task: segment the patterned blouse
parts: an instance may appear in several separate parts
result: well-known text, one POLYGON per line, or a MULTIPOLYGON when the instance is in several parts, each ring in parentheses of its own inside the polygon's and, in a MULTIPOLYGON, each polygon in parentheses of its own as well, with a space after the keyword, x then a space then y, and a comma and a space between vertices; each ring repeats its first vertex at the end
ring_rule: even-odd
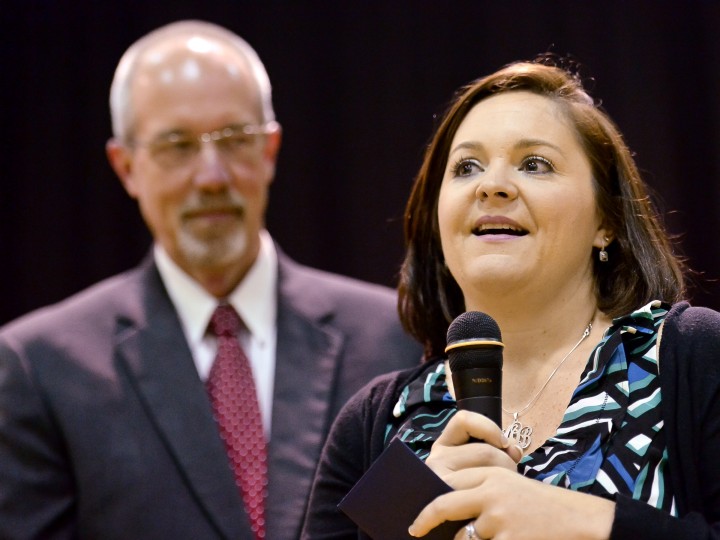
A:
MULTIPOLYGON (((656 301, 626 316, 615 319, 591 355, 556 433, 540 447, 519 462, 518 471, 523 475, 566 488, 611 498, 615 493, 621 493, 677 516, 673 495, 667 482, 668 459, 661 410, 661 392, 658 375, 657 345, 662 323, 669 309, 669 305, 656 301)), ((439 358, 429 364, 422 374, 404 388, 393 410, 393 418, 387 427, 386 443, 394 436, 400 437, 422 460, 426 458, 434 441, 457 410, 446 385, 444 360, 439 358)))

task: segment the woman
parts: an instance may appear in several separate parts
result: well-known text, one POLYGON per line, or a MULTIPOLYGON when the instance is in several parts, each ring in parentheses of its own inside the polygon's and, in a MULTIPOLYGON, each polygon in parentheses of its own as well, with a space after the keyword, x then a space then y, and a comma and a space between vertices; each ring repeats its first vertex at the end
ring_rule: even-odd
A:
POLYGON ((454 491, 432 501, 409 526, 411 535, 421 537, 443 521, 464 521, 455 539, 676 539, 720 538, 720 470, 715 461, 720 452, 720 373, 715 357, 720 351, 720 315, 684 304, 683 264, 676 258, 625 143, 612 121, 593 103, 576 76, 558 67, 537 62, 512 64, 461 89, 432 138, 406 208, 405 221, 407 252, 401 276, 399 307, 404 326, 424 344, 426 361, 419 369, 391 374, 374 381, 349 402, 333 426, 317 473, 307 516, 304 538, 366 538, 335 506, 395 437, 405 441, 454 491), (448 324, 464 311, 481 311, 493 316, 501 329, 504 346, 503 431, 480 414, 456 411, 444 349, 448 324))

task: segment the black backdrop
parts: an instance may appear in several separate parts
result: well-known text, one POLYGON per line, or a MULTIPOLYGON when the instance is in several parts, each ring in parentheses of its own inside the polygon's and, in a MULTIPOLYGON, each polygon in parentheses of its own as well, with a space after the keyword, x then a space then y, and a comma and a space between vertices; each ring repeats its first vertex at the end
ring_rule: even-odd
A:
POLYGON ((671 231, 682 236, 681 248, 700 275, 694 301, 720 309, 719 191, 720 171, 720 3, 713 1, 431 1, 413 0, 312 2, 179 0, 73 1, 5 0, 0 8, 1 167, 0 194, 0 323, 41 305, 58 300, 102 278, 134 265, 146 253, 150 241, 133 202, 127 197, 104 159, 104 143, 110 133, 107 93, 116 62, 129 43, 156 26, 182 18, 201 18, 225 25, 249 40, 264 60, 274 86, 275 108, 285 134, 267 225, 286 252, 303 263, 393 286, 402 254, 401 216, 405 199, 433 125, 433 114, 441 112, 456 87, 514 60, 531 58, 547 50, 575 56, 595 78, 594 92, 624 132, 664 211, 671 231))

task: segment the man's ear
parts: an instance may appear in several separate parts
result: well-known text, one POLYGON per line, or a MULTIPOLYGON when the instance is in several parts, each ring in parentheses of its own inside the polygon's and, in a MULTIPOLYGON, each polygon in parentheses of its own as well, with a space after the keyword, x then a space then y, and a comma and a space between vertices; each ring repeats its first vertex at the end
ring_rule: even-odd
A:
POLYGON ((125 190, 132 198, 136 198, 138 190, 134 182, 134 178, 132 173, 133 157, 130 149, 115 138, 110 138, 106 144, 106 154, 112 168, 120 180, 125 190))
POLYGON ((276 161, 280 149, 282 138, 282 128, 278 123, 277 129, 266 135, 265 145, 263 149, 263 159, 267 167, 267 175, 271 182, 274 177, 276 161))

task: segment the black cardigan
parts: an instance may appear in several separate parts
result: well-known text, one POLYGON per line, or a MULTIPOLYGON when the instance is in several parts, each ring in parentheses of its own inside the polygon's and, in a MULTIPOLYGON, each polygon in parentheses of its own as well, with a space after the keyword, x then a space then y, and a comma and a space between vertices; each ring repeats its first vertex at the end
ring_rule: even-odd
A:
MULTIPOLYGON (((710 309, 693 307, 684 302, 674 306, 667 315, 660 339, 659 365, 663 415, 669 456, 669 477, 680 518, 675 518, 642 502, 623 496, 616 497, 616 510, 610 540, 720 540, 720 314, 710 309)), ((400 392, 425 366, 420 367, 378 377, 359 392, 349 401, 336 419, 324 449, 315 479, 302 538, 308 540, 335 539, 368 539, 343 513, 336 509, 337 504, 383 451, 386 425, 400 392)))

